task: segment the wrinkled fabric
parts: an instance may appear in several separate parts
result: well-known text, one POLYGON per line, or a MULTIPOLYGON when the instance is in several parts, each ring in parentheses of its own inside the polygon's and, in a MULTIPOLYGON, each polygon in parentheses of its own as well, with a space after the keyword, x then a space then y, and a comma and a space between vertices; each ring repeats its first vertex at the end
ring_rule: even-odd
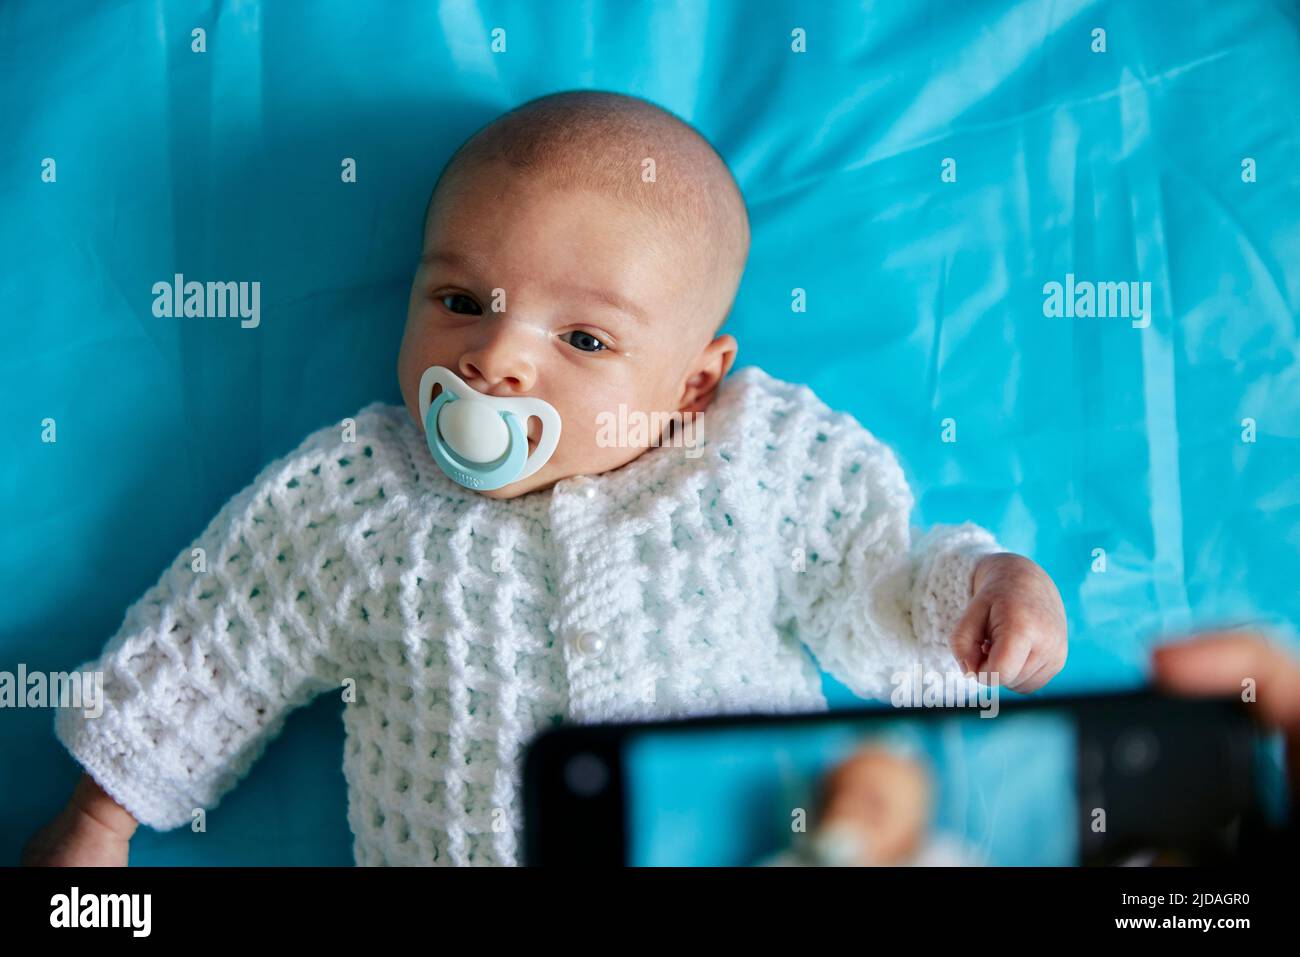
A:
MULTIPOLYGON (((741 343, 739 361, 811 386, 831 407, 850 412, 897 453, 917 498, 916 524, 976 522, 1048 569, 1062 592, 1072 632, 1070 660, 1052 692, 1137 684, 1158 635, 1211 624, 1257 620, 1290 640, 1300 613, 1300 380, 1296 328, 1300 307, 1300 36, 1295 5, 1280 0, 1113 2, 609 2, 538 3, 260 4, 255 2, 86 4, 76 16, 37 2, 0 4, 0 234, 4 469, 0 478, 0 669, 63 670, 93 654, 166 563, 260 467, 316 429, 371 401, 400 401, 393 370, 427 195, 448 155, 475 129, 520 101, 565 88, 596 87, 647 96, 696 125, 730 163, 749 203, 754 247, 728 329, 741 343), (261 282, 260 320, 155 316, 153 286, 179 274, 196 281, 261 282), (1150 282, 1149 326, 1124 318, 1045 316, 1046 284, 1150 282), (192 52, 194 29, 206 30, 206 53, 192 52)), ((338 703, 320 703, 300 715, 206 834, 141 835, 133 844, 136 863, 347 863, 338 703)), ((12 860, 23 837, 65 799, 75 773, 49 733, 49 714, 20 709, 1 715, 1 783, 0 851, 12 860)), ((853 699, 830 683, 833 703, 853 699)))

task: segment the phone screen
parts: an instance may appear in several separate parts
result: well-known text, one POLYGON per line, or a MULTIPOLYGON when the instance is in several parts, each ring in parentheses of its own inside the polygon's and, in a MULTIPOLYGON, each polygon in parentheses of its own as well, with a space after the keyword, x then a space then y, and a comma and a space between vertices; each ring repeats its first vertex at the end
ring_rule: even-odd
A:
POLYGON ((1079 860, 1079 786, 1075 756, 1079 746, 1073 719, 1062 713, 1026 713, 980 721, 954 718, 923 722, 895 719, 707 730, 692 733, 648 732, 628 739, 624 752, 630 864, 638 865, 756 865, 877 863, 883 865, 1073 865, 1079 860))
POLYGON ((1134 693, 1006 703, 1000 709, 872 707, 816 714, 719 716, 673 721, 562 727, 544 733, 531 747, 526 775, 528 848, 532 862, 605 862, 641 866, 1027 866, 1223 864, 1240 856, 1243 846, 1286 817, 1285 759, 1279 737, 1260 735, 1240 701, 1182 699, 1134 693))

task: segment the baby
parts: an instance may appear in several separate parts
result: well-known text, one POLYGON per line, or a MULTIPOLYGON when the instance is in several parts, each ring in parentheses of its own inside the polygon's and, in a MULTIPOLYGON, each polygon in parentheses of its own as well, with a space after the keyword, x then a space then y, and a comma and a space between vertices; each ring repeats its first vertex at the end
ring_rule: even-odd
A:
POLYGON ((235 496, 136 604, 98 659, 81 667, 104 673, 104 711, 97 719, 63 708, 55 733, 86 771, 66 809, 29 842, 28 862, 122 864, 137 820, 162 831, 190 823, 241 779, 292 710, 328 689, 343 695, 348 816, 357 864, 514 864, 520 862, 522 758, 529 739, 552 724, 686 716, 712 712, 825 710, 816 662, 863 697, 888 698, 892 680, 915 666, 1032 692, 1061 670, 1067 652, 1063 608, 1050 578, 1029 560, 1003 552, 989 533, 968 523, 913 536, 907 522, 914 502, 895 456, 849 416, 831 411, 808 390, 747 367, 730 376, 738 342, 718 333, 735 297, 750 246, 746 208, 728 168, 706 140, 678 118, 640 99, 585 90, 530 101, 478 131, 449 161, 431 196, 397 369, 406 408, 378 403, 314 433, 235 496), (634 441, 601 426, 610 417, 657 414, 675 424, 634 441), (500 453, 514 464, 487 471, 470 466, 500 453))
POLYGON ((817 820, 813 831, 788 848, 759 862, 768 866, 978 866, 983 857, 957 836, 930 830, 933 789, 929 775, 919 759, 882 747, 868 744, 835 766, 821 782, 817 820))

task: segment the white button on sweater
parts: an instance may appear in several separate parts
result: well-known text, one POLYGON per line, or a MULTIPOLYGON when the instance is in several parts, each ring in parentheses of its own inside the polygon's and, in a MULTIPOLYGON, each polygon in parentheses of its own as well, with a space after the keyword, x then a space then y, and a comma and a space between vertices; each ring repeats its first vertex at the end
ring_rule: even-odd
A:
POLYGON ((623 468, 510 500, 492 500, 461 488, 440 473, 405 407, 374 402, 356 416, 355 442, 344 442, 338 425, 320 429, 235 496, 136 604, 99 658, 81 667, 104 672, 104 713, 87 719, 81 709, 58 709, 55 734, 106 791, 143 823, 164 831, 190 822, 194 808, 211 808, 246 773, 292 709, 325 691, 346 695, 344 763, 357 864, 518 864, 522 820, 519 789, 524 747, 532 735, 554 723, 679 716, 722 711, 825 710, 819 675, 801 641, 830 673, 862 696, 887 698, 900 670, 959 670, 945 641, 969 600, 974 563, 998 543, 975 525, 938 526, 915 538, 908 523, 914 501, 894 454, 848 415, 832 412, 808 390, 747 366, 726 380, 702 422, 703 449, 652 448, 623 468))

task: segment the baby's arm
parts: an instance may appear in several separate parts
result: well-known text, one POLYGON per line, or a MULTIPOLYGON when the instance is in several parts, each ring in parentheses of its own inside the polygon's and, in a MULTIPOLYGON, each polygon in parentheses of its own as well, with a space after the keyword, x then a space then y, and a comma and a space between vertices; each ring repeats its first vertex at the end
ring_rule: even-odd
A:
POLYGON ((163 831, 191 822, 195 810, 211 808, 246 774, 292 710, 353 673, 343 641, 348 610, 367 577, 356 573, 349 533, 360 502, 376 494, 372 456, 363 453, 367 421, 358 416, 358 443, 341 443, 337 426, 318 431, 289 455, 267 466, 249 486, 232 499, 128 612, 122 626, 96 659, 77 670, 103 675, 100 708, 59 708, 55 718, 55 734, 87 772, 68 806, 29 846, 30 858, 66 863, 100 856, 104 863, 123 863, 136 820, 163 831))
POLYGON ((771 414, 758 417, 770 427, 761 447, 769 449, 762 471, 774 497, 780 561, 777 623, 811 648, 823 668, 862 697, 887 698, 902 676, 919 667, 924 674, 962 675, 968 662, 954 654, 954 634, 976 634, 975 614, 971 613, 977 567, 1004 551, 990 532, 973 524, 935 526, 923 534, 909 525, 914 499, 895 454, 848 415, 831 411, 804 387, 778 383, 773 386, 771 414))

